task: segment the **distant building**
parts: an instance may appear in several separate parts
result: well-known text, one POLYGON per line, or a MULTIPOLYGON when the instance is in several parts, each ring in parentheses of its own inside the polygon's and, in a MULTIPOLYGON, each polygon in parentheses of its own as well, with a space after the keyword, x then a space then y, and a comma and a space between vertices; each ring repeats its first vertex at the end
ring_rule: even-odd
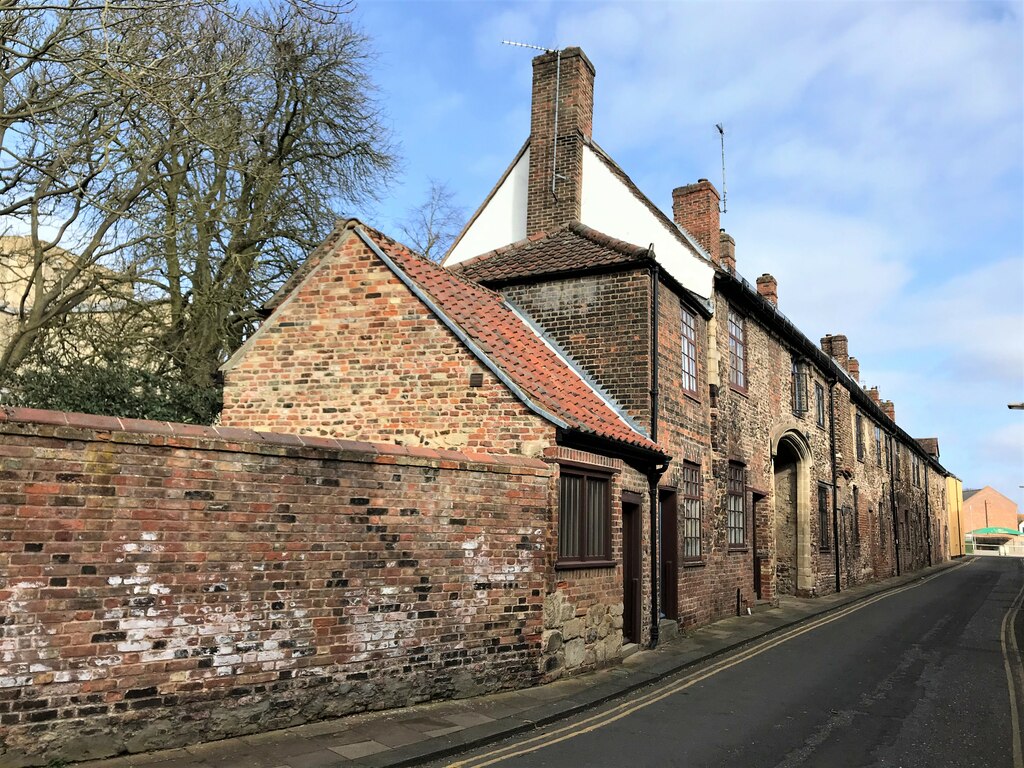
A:
POLYGON ((1024 518, 1018 511, 1017 504, 990 486, 979 489, 963 489, 963 509, 962 514, 964 533, 970 533, 978 529, 995 527, 1019 530, 1024 518))

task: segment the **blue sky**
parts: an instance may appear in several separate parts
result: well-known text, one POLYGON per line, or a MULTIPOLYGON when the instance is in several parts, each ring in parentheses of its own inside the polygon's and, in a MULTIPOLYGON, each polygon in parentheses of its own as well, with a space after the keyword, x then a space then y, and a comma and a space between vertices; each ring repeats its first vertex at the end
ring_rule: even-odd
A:
POLYGON ((727 130, 728 209, 722 224, 737 240, 737 267, 748 280, 769 271, 779 280, 780 308, 811 338, 844 332, 861 366, 861 380, 895 402, 898 423, 915 436, 939 436, 943 463, 971 488, 990 484, 1024 506, 1024 411, 1008 411, 1006 403, 1024 401, 1024 3, 800 2, 530 2, 361 2, 352 14, 379 54, 370 69, 401 149, 403 170, 377 207, 353 213, 392 233, 407 210, 425 197, 430 177, 447 183, 468 215, 480 203, 528 134, 532 52, 499 44, 505 38, 553 48, 580 45, 596 67, 594 137, 662 210, 670 210, 672 188, 706 176, 718 185, 721 177, 717 121, 727 130))

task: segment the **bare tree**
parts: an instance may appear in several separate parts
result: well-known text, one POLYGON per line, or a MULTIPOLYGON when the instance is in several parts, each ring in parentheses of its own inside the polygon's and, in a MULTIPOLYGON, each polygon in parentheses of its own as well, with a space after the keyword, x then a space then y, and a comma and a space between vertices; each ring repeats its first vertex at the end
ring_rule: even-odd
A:
POLYGON ((431 178, 426 200, 421 204, 409 210, 405 223, 399 225, 404 242, 416 251, 432 261, 440 261, 448 250, 457 236, 465 220, 465 211, 454 203, 454 194, 446 184, 431 178))
POLYGON ((110 2, 67 1, 32 6, 0 0, 0 55, 3 65, 0 111, 0 214, 5 231, 18 233, 25 267, 12 272, 13 258, 0 255, 0 294, 17 323, 0 326, 0 380, 24 362, 46 328, 101 295, 148 306, 152 365, 202 386, 215 385, 218 366, 253 328, 259 307, 327 230, 344 207, 374 197, 391 176, 393 151, 367 76, 368 42, 344 15, 347 5, 304 0, 283 0, 243 6, 218 0, 110 2))

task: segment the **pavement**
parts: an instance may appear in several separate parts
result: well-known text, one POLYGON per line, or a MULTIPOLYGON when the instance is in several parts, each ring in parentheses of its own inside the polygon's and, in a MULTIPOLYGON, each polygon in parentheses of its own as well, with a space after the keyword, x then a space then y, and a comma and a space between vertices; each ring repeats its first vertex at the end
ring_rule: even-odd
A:
POLYGON ((467 699, 425 704, 402 709, 358 714, 296 727, 173 749, 78 763, 75 768, 279 768, 396 768, 434 761, 532 730, 630 694, 689 667, 694 667, 753 641, 879 593, 922 579, 962 561, 955 561, 878 582, 851 587, 840 593, 814 598, 781 597, 779 605, 747 615, 728 618, 661 642, 656 649, 636 652, 616 666, 534 687, 467 699))

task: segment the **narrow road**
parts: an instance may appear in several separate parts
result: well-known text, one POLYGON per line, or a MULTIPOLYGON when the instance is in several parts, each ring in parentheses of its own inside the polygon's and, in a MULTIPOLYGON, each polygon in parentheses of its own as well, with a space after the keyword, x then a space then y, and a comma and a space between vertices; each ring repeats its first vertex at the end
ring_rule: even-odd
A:
POLYGON ((1021 768, 1020 740, 1024 679, 1018 652, 1024 609, 1016 611, 1016 640, 1009 618, 1024 596, 1024 559, 977 558, 927 579, 865 600, 749 646, 609 706, 443 763, 461 768, 579 766, 639 768, 670 766, 736 768, 809 766, 839 768, 847 766, 1021 768))

